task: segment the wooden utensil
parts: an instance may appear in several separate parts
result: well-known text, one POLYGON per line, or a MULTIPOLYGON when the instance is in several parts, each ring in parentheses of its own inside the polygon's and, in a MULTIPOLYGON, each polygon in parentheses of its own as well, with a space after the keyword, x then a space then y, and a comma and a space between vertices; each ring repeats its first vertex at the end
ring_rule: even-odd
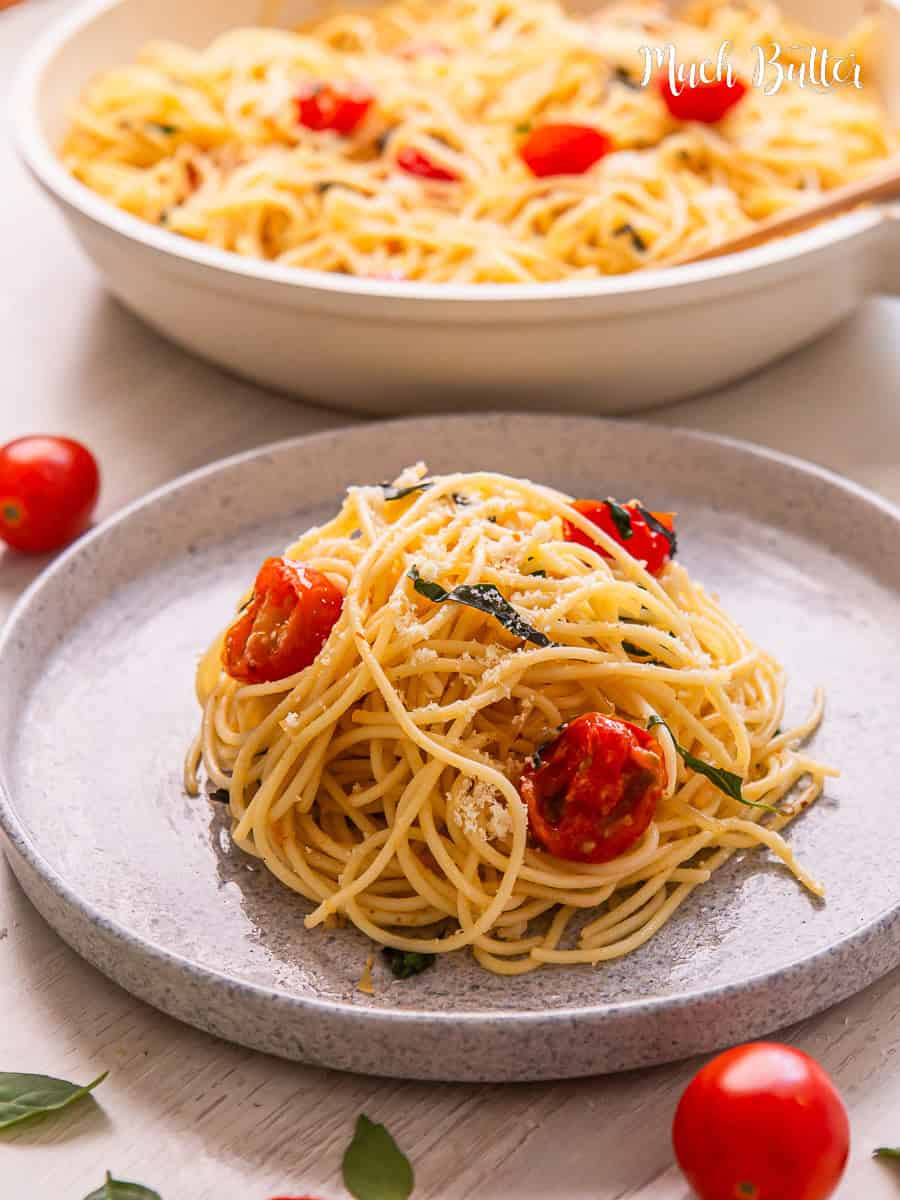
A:
POLYGON ((745 233, 725 240, 707 249, 677 259, 669 265, 681 265, 703 261, 752 248, 772 239, 789 235, 811 227, 821 221, 835 217, 865 204, 900 198, 900 157, 895 157, 876 174, 821 194, 813 203, 787 211, 757 224, 745 233))

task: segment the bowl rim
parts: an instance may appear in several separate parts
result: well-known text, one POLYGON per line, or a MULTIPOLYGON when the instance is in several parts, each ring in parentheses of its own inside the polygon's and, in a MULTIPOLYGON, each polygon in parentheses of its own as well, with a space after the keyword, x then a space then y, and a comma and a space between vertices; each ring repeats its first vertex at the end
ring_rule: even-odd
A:
MULTIPOLYGON (((150 251, 230 277, 274 285, 280 289, 358 298, 373 297, 390 301, 528 303, 551 301, 614 300, 621 297, 655 295, 658 301, 696 285, 730 281, 734 287, 759 282, 759 276, 800 265, 803 260, 873 230, 884 222, 878 207, 862 208, 820 223, 810 229, 720 258, 678 267, 660 267, 625 275, 551 282, 505 283, 435 283, 420 281, 376 280, 269 262, 212 247, 155 226, 111 204, 69 174, 44 135, 38 117, 38 98, 54 59, 77 34, 129 0, 81 0, 67 14, 51 23, 24 57, 12 80, 10 109, 14 146, 25 165, 54 198, 99 226, 150 251)), ((900 0, 885 0, 893 7, 900 7, 900 0)))

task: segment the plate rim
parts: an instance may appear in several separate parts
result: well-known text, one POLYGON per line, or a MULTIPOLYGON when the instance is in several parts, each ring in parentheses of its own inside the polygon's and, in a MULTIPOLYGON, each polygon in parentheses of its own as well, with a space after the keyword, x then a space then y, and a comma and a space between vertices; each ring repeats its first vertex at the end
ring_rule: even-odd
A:
MULTIPOLYGON (((540 1009, 493 1008, 458 1011, 448 1008, 397 1009, 368 1007, 357 1000, 304 995, 222 973, 134 932, 84 898, 50 865, 19 819, 0 760, 0 828, 15 856, 9 859, 18 877, 17 860, 80 919, 154 966, 189 974, 200 986, 228 989, 255 1001, 287 1004, 294 1012, 318 1012, 345 1026, 370 1023, 399 1030, 427 1028, 437 1035, 453 1024, 476 1028, 499 1023, 521 1030, 544 1029, 578 1020, 592 1026, 640 1015, 681 1014, 700 1005, 717 1005, 733 997, 754 995, 776 982, 816 977, 826 958, 837 968, 850 954, 855 954, 875 938, 900 929, 900 896, 861 926, 812 954, 792 959, 788 964, 729 982, 667 995, 540 1009)), ((352 423, 265 443, 191 470, 133 500, 86 533, 43 569, 17 600, 0 630, 0 665, 21 624, 43 592, 89 548, 105 538, 108 532, 172 494, 241 463, 298 447, 338 441, 346 435, 365 438, 369 431, 389 425, 427 429, 435 426, 517 418, 537 424, 548 418, 557 425, 614 427, 638 433, 645 430, 709 446, 727 448, 749 457, 777 463, 803 477, 816 479, 879 510, 900 529, 900 507, 879 494, 823 466, 783 452, 730 436, 652 422, 559 414, 551 412, 516 414, 489 410, 482 413, 454 414, 352 423)), ((829 989, 825 1002, 803 1003, 797 1013, 789 1012, 782 1025, 811 1016, 864 988, 900 962, 900 937, 896 937, 892 962, 858 968, 846 986, 829 989)), ((421 1078, 482 1078, 475 1075, 428 1074, 421 1078)), ((110 973, 75 944, 75 951, 106 973, 110 973)), ((580 1074, 595 1074, 598 1068, 588 1065, 580 1074)), ((68 940, 54 921, 47 918, 64 940, 68 940)), ((536 1078, 519 1074, 507 1078, 536 1078)), ((484 1078, 500 1078, 494 1071, 484 1078)))

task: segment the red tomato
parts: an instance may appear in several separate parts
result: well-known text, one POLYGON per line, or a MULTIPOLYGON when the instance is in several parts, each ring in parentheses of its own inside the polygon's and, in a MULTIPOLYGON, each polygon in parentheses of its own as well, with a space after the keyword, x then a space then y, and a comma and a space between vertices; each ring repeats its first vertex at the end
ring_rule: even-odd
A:
POLYGON ((233 678, 245 683, 259 683, 280 680, 296 673, 314 661, 341 613, 344 597, 326 576, 293 560, 273 557, 265 560, 257 576, 251 601, 226 632, 222 658, 226 672, 233 678))
POLYGON ((598 863, 616 858, 641 838, 651 821, 666 784, 666 769, 657 741, 650 733, 628 722, 589 712, 570 722, 553 742, 541 749, 522 775, 519 791, 528 806, 530 831, 552 855, 568 860, 598 863))
POLYGON ((16 439, 0 449, 0 537, 17 550, 32 553, 40 553, 59 548, 77 537, 88 525, 99 495, 100 477, 97 462, 89 450, 78 442, 64 437, 37 435, 16 439))
POLYGON ((660 76, 660 89, 663 99, 672 117, 681 121, 693 121, 711 124, 718 122, 741 100, 747 91, 747 85, 737 78, 730 87, 726 79, 693 85, 686 85, 677 96, 672 89, 668 76, 660 76))
POLYGON ((737 1047, 714 1058, 697 1073, 682 1096, 673 1122, 673 1143, 678 1162, 701 1200, 827 1200, 843 1175, 849 1152, 849 1124, 846 1110, 830 1078, 816 1062, 799 1050, 773 1043, 755 1043, 737 1047))
POLYGON ((317 84, 305 87, 295 99, 299 123, 314 131, 332 130, 342 135, 348 135, 354 131, 365 117, 374 101, 374 95, 358 83, 339 86, 328 84, 317 84))
POLYGON ((545 124, 534 129, 519 148, 519 154, 534 175, 540 177, 556 175, 581 175, 613 149, 613 141, 608 135, 590 126, 571 124, 545 124))
MULTIPOLYGON (((619 506, 614 501, 576 500, 572 506, 626 549, 636 559, 643 560, 649 573, 658 574, 676 551, 673 513, 648 512, 635 500, 619 506), (621 530, 614 516, 616 509, 624 510, 626 516, 620 516, 621 530), (630 536, 625 535, 630 527, 630 536)), ((610 557, 589 536, 569 522, 564 521, 564 540, 592 548, 604 557, 610 557)))
POLYGON ((402 170, 411 175, 426 179, 444 182, 455 182, 459 180, 459 176, 455 172, 436 163, 425 154, 412 147, 406 147, 400 151, 396 158, 397 166, 402 170))

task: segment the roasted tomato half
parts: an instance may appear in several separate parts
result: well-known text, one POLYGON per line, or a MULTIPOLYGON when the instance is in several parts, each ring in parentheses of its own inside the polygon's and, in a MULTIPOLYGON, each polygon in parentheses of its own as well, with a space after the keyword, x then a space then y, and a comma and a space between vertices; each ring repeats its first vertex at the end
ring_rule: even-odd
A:
POLYGON ((295 98, 298 120, 304 126, 315 131, 329 130, 344 136, 351 135, 362 122, 374 102, 374 95, 360 84, 335 85, 324 83, 306 86, 295 98))
MULTIPOLYGON (((573 507, 629 552, 634 558, 644 561, 649 574, 658 574, 676 551, 676 538, 674 530, 674 513, 650 512, 634 500, 622 505, 611 499, 602 501, 583 499, 574 501, 573 507)), ((564 524, 564 539, 588 547, 605 557, 610 556, 583 531, 567 520, 564 524)))
POLYGON ((264 683, 286 678, 307 667, 314 661, 340 615, 343 603, 343 595, 326 576, 302 564, 283 557, 271 557, 264 562, 256 579, 251 600, 225 634, 222 663, 228 675, 244 683, 264 683))
POLYGON ((698 82, 692 86, 688 83, 676 94, 668 77, 660 77, 660 90, 663 100, 671 116, 677 120, 686 122, 694 121, 706 124, 717 124, 747 93, 747 85, 737 78, 730 85, 726 79, 712 81, 708 83, 698 82))
POLYGON ((667 783, 666 767, 656 739, 648 732, 628 722, 591 711, 568 723, 556 739, 540 749, 520 780, 520 792, 528 807, 530 831, 539 843, 554 856, 569 860, 598 863, 616 858, 634 845, 648 828, 667 783))

